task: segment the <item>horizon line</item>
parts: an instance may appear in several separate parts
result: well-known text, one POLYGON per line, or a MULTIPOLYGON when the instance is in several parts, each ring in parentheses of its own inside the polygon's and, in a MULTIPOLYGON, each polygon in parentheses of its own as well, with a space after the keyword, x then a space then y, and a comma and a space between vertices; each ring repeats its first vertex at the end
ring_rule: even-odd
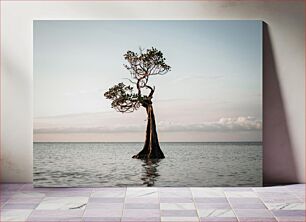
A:
MULTIPOLYGON (((142 141, 33 141, 33 143, 145 143, 142 141)), ((261 143, 264 141, 161 141, 158 143, 261 143)))

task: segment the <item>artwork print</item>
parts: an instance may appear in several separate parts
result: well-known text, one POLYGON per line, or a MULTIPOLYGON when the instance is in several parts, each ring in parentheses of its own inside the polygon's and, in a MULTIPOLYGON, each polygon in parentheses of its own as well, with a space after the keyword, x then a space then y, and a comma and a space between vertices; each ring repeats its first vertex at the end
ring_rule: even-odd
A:
POLYGON ((38 20, 33 22, 34 64, 34 110, 33 149, 34 169, 33 182, 35 187, 111 187, 126 186, 191 187, 262 186, 262 21, 160 20, 38 20))

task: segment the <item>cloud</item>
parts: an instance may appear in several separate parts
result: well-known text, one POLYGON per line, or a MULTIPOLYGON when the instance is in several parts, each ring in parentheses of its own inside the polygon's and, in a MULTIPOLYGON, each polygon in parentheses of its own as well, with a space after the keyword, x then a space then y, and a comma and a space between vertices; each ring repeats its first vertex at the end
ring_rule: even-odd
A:
MULTIPOLYGON (((249 117, 231 117, 229 118, 225 117, 221 118, 217 121, 204 122, 200 123, 187 124, 179 123, 175 123, 164 121, 158 123, 158 130, 162 132, 186 132, 190 131, 199 132, 233 132, 256 131, 260 131, 262 128, 262 121, 254 117, 247 116, 249 117)), ((113 133, 136 132, 143 132, 146 128, 144 123, 142 124, 121 124, 111 125, 113 124, 105 125, 97 125, 87 126, 89 125, 81 126, 73 126, 67 127, 63 126, 59 127, 55 127, 51 125, 42 127, 35 127, 33 132, 37 134, 50 133, 113 133)))
POLYGON ((217 121, 208 122, 191 124, 179 124, 168 122, 162 122, 158 124, 159 128, 159 130, 164 131, 170 131, 174 132, 185 131, 211 132, 222 132, 245 131, 258 131, 262 129, 262 121, 257 119, 254 117, 247 116, 249 117, 240 117, 224 118, 226 117, 221 118, 217 121))

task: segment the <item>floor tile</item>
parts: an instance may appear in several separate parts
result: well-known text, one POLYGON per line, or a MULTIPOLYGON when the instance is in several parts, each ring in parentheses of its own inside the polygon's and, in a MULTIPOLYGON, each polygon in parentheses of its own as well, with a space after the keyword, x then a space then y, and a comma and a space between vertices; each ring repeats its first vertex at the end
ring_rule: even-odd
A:
POLYGON ((202 222, 238 222, 237 218, 235 217, 201 217, 200 220, 202 222))
POLYGON ((28 204, 26 203, 33 204, 37 204, 41 202, 44 198, 45 197, 33 198, 17 198, 13 197, 11 198, 6 202, 8 203, 10 203, 14 204, 12 203, 18 204, 16 203, 23 204, 28 204))
POLYGON ((227 192, 225 191, 230 191, 243 192, 247 191, 250 192, 254 192, 253 188, 251 187, 225 187, 224 186, 223 191, 227 192))
POLYGON ((197 215, 197 211, 195 210, 161 210, 161 216, 164 217, 196 217, 197 215))
POLYGON ((189 187, 159 187, 158 190, 160 192, 181 192, 179 193, 184 192, 182 193, 187 192, 189 192, 187 193, 191 192, 191 188, 189 187))
POLYGON ((0 194, 1 210, 1 217, 2 221, 37 221, 41 222, 46 221, 53 222, 57 221, 92 222, 105 221, 109 222, 124 221, 128 222, 145 221, 155 222, 164 221, 181 221, 188 222, 199 221, 211 222, 216 221, 233 222, 237 222, 237 216, 240 222, 300 222, 305 221, 305 185, 295 185, 257 188, 243 187, 214 188, 186 187, 163 187, 159 188, 153 187, 148 188, 144 187, 116 188, 35 188, 30 184, 7 184, 2 186, 0 194))
POLYGON ((268 187, 257 187, 252 189, 257 192, 263 192, 261 191, 267 192, 271 192, 286 193, 289 191, 286 186, 272 186, 268 187))
POLYGON ((0 199, 1 207, 8 201, 10 197, 5 197, 1 196, 0 199))
POLYGON ((231 209, 231 207, 229 203, 197 203, 195 204, 197 209, 231 209))
POLYGON ((92 192, 90 191, 49 191, 51 192, 47 192, 44 194, 48 197, 72 197, 76 196, 81 197, 90 197, 90 196, 92 192))
POLYGON ((306 188, 305 184, 294 184, 290 185, 287 185, 286 188, 290 190, 301 190, 305 191, 306 188))
POLYGON ((228 203, 228 200, 224 197, 195 197, 194 200, 197 203, 228 203))
POLYGON ((277 220, 279 222, 304 222, 306 221, 305 217, 278 217, 277 220))
POLYGON ((125 193, 127 189, 127 187, 95 187, 91 189, 93 190, 91 191, 95 192, 100 191, 104 191, 108 190, 110 191, 115 190, 115 192, 119 191, 120 190, 124 190, 125 193))
POLYGON ((39 210, 57 210, 84 209, 88 201, 88 197, 47 197, 42 200, 42 201, 37 207, 36 209, 39 210))
POLYGON ((102 198, 90 197, 88 201, 90 203, 122 203, 124 202, 124 198, 102 198))
POLYGON ((124 204, 122 203, 95 203, 89 202, 88 204, 87 202, 86 209, 123 209, 124 204))
POLYGON ((130 218, 144 218, 149 217, 153 218, 160 217, 160 210, 158 209, 124 209, 123 212, 123 217, 130 218))
POLYGON ((197 217, 161 217, 161 222, 199 222, 199 218, 197 217))
POLYGON ((24 200, 31 199, 41 199, 45 197, 45 193, 37 192, 25 192, 21 191, 23 192, 17 191, 19 192, 16 192, 12 195, 10 199, 13 200, 13 199, 18 200, 19 200, 26 199, 24 200))
POLYGON ((235 191, 226 191, 225 193, 226 197, 244 197, 242 198, 247 197, 255 197, 256 199, 257 195, 255 192, 245 191, 239 191, 241 192, 235 191))
POLYGON ((259 203, 258 204, 262 203, 261 199, 257 198, 228 198, 229 203, 232 204, 255 204, 259 203))
POLYGON ((93 192, 92 191, 91 197, 102 197, 111 198, 115 197, 116 198, 123 198, 125 197, 126 189, 124 188, 104 188, 97 190, 93 192))
POLYGON ((267 209, 267 207, 262 203, 231 203, 231 207, 234 209, 267 209))
POLYGON ((225 195, 224 191, 220 188, 191 188, 192 193, 194 197, 225 197, 225 195))
POLYGON ((10 221, 19 221, 17 222, 25 221, 28 217, 31 214, 32 210, 24 209, 1 209, 1 221, 5 222, 10 221))
POLYGON ((122 222, 159 222, 161 221, 160 217, 123 217, 121 221, 122 222))
POLYGON ((277 217, 305 217, 305 210, 272 210, 272 213, 277 217))
POLYGON ((176 197, 174 198, 181 197, 192 197, 192 194, 190 189, 188 188, 159 188, 159 193, 160 197, 176 197))
POLYGON ((84 217, 121 217, 122 215, 123 210, 121 209, 86 209, 84 213, 84 217))
POLYGON ((32 218, 36 217, 43 218, 71 218, 82 217, 84 212, 84 210, 76 209, 78 210, 40 210, 34 209, 36 210, 33 210, 30 216, 32 218))
POLYGON ((82 221, 87 222, 119 222, 121 221, 121 217, 84 217, 82 221))
POLYGON ((126 203, 124 206, 125 209, 160 209, 160 204, 156 203, 126 203))
POLYGON ((70 217, 71 216, 64 217, 66 216, 62 217, 31 217, 31 216, 26 220, 29 222, 35 221, 36 222, 69 222, 67 221, 72 222, 81 222, 83 218, 81 217, 72 217, 74 216, 70 217))
POLYGON ((4 197, 11 197, 15 194, 17 194, 15 193, 19 191, 5 191, 1 190, 0 192, 0 196, 1 198, 4 197))
POLYGON ((126 198, 125 201, 125 203, 144 203, 142 204, 153 203, 157 204, 159 203, 159 199, 157 198, 126 198))
POLYGON ((126 198, 158 198, 158 189, 156 188, 138 188, 128 187, 126 193, 126 198))
POLYGON ((5 202, 0 201, 2 202, 0 202, 0 207, 1 209, 5 206, 5 202))
POLYGON ((305 210, 305 203, 267 203, 265 204, 269 210, 305 210))
POLYGON ((305 191, 298 191, 294 192, 291 192, 291 194, 297 197, 297 198, 303 202, 305 202, 305 191))
POLYGON ((243 218, 249 218, 247 217, 254 218, 274 218, 272 214, 269 210, 265 209, 234 209, 234 211, 238 219, 243 218))
POLYGON ((53 191, 58 192, 63 192, 80 191, 91 191, 94 189, 92 188, 73 188, 67 187, 69 188, 50 187, 33 187, 33 185, 31 184, 25 184, 21 187, 20 191, 30 191, 41 192, 45 193, 53 191))
POLYGON ((167 197, 160 197, 159 200, 160 198, 160 203, 193 203, 193 198, 183 197, 179 198, 167 197))
POLYGON ((4 204, 6 205, 1 208, 4 209, 35 209, 38 205, 38 203, 33 204, 31 203, 22 204, 20 203, 6 203, 8 204, 4 204))
POLYGON ((262 201, 265 203, 292 203, 303 202, 303 201, 297 198, 292 198, 290 199, 278 197, 274 197, 272 198, 262 198, 262 201))
POLYGON ((239 222, 276 222, 278 221, 274 218, 266 218, 250 217, 241 217, 243 218, 239 218, 239 222))
POLYGON ((258 195, 263 202, 272 203, 292 203, 299 202, 302 200, 300 200, 294 195, 288 192, 286 193, 268 192, 260 192, 262 193, 258 193, 258 195))
POLYGON ((235 217, 235 215, 233 211, 234 210, 228 209, 198 209, 199 216, 204 218, 211 217, 235 217))
POLYGON ((163 210, 195 210, 196 208, 195 209, 195 204, 193 203, 160 203, 160 209, 163 210))

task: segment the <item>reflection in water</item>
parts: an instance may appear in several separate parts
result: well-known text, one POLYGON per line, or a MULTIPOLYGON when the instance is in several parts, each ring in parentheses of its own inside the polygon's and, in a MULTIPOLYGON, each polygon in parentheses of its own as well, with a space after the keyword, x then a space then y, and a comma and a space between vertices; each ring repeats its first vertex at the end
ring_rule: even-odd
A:
POLYGON ((149 186, 147 187, 154 186, 155 182, 160 175, 159 176, 158 170, 159 162, 162 160, 158 159, 145 159, 147 160, 142 160, 142 162, 143 172, 141 176, 141 180, 143 181, 143 184, 149 186))

